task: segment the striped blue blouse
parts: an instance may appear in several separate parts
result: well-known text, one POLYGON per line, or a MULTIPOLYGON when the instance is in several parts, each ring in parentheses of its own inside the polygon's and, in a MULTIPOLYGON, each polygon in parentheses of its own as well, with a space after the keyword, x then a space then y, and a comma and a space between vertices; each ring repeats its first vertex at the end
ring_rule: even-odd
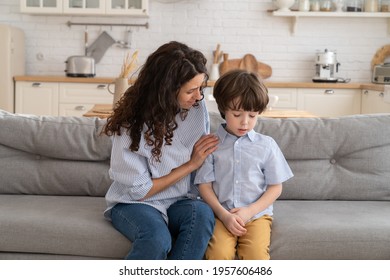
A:
POLYGON ((112 137, 112 149, 110 169, 109 171, 110 177, 113 181, 106 195, 107 208, 104 214, 106 218, 110 220, 111 214, 111 209, 118 203, 144 203, 156 208, 162 213, 165 220, 167 221, 167 210, 170 205, 183 198, 197 196, 197 190, 193 185, 194 173, 190 174, 173 185, 143 201, 138 201, 148 193, 152 186, 152 178, 158 178, 166 175, 170 173, 172 169, 176 168, 189 161, 194 145, 202 135, 209 133, 209 117, 204 101, 200 101, 198 107, 192 107, 184 121, 177 114, 176 119, 178 126, 174 133, 171 145, 163 145, 161 151, 162 153, 161 162, 157 162, 152 159, 151 152, 151 147, 146 144, 145 140, 142 136, 138 151, 132 152, 129 148, 131 140, 128 134, 124 130, 121 136, 116 135, 112 137))

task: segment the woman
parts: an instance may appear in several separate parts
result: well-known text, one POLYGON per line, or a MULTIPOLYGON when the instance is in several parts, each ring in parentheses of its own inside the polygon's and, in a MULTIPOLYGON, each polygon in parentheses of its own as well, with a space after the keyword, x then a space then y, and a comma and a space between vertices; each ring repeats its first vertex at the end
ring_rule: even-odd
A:
POLYGON ((194 172, 200 167, 208 155, 215 151, 218 140, 215 135, 207 135, 209 128, 208 113, 204 104, 202 91, 207 79, 206 59, 201 53, 179 42, 171 42, 161 46, 148 57, 134 85, 127 90, 104 129, 105 134, 112 136, 113 145, 112 149, 110 173, 113 182, 105 197, 108 207, 104 215, 112 221, 114 227, 132 241, 132 248, 125 259, 202 259, 214 227, 213 213, 207 204, 200 200, 196 190, 193 185, 194 172))

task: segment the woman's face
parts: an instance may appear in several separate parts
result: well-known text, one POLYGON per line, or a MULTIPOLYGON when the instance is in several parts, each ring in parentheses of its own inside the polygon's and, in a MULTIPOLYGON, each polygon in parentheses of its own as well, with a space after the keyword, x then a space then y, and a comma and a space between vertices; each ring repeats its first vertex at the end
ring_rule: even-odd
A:
POLYGON ((186 83, 180 88, 177 99, 179 104, 182 109, 190 109, 196 102, 197 101, 202 99, 201 91, 202 89, 203 83, 204 85, 205 74, 202 73, 197 75, 192 79, 186 83))

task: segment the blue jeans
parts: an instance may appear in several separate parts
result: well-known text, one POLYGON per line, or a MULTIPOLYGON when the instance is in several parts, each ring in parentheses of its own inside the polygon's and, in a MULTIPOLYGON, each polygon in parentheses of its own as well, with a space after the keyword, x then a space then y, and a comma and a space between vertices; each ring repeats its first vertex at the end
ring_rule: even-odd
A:
POLYGON ((215 222, 213 213, 211 209, 205 202, 199 200, 185 199, 177 202, 170 206, 167 211, 169 221, 167 225, 159 211, 153 207, 143 204, 117 204, 112 210, 111 214, 113 226, 124 235, 132 242, 132 247, 125 259, 138 260, 159 260, 164 259, 189 260, 202 259, 213 232, 215 222))

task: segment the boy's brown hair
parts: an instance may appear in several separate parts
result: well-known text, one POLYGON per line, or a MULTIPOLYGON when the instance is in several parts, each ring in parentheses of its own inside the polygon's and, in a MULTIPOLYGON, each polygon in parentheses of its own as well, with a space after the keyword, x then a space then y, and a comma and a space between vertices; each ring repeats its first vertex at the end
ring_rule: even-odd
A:
POLYGON ((257 75, 258 74, 244 70, 238 69, 227 72, 216 81, 214 88, 213 95, 216 100, 217 106, 222 118, 225 118, 225 111, 229 109, 234 110, 242 109, 246 111, 263 112, 267 105, 269 100, 267 88, 257 75))

